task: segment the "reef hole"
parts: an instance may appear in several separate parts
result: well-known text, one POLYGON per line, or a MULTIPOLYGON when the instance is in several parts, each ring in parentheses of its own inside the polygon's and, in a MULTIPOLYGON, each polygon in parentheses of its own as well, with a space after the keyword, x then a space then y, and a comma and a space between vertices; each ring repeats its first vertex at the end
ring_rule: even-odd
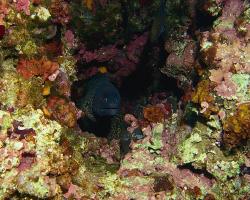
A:
MULTIPOLYGON (((175 97, 177 100, 181 97, 183 93, 177 86, 177 82, 174 78, 169 78, 161 73, 157 68, 152 68, 143 66, 145 67, 140 67, 133 73, 129 76, 124 79, 122 85, 119 87, 114 83, 118 89, 121 97, 121 110, 120 114, 122 118, 127 112, 133 114, 138 117, 142 117, 142 107, 150 104, 148 101, 150 96, 151 96, 155 93, 165 92, 169 96, 175 97)), ((79 119, 78 122, 79 127, 84 131, 87 131, 94 134, 99 137, 108 137, 111 131, 111 123, 113 123, 113 117, 105 116, 107 117, 96 117, 96 120, 94 121, 90 119, 86 116, 79 119)), ((81 98, 81 93, 84 93, 83 89, 84 81, 76 81, 72 86, 72 100, 79 106, 81 98)), ((120 120, 119 123, 125 123, 120 120)))
MULTIPOLYGON (((160 44, 164 44, 159 42, 159 44, 154 45, 147 43, 139 59, 140 60, 136 67, 136 70, 128 76, 122 79, 122 83, 118 85, 113 74, 110 71, 110 80, 116 87, 119 91, 121 98, 121 107, 119 115, 120 120, 114 122, 114 117, 97 117, 95 121, 88 119, 88 117, 83 117, 78 120, 78 124, 82 131, 87 131, 94 134, 99 137, 108 137, 113 130, 111 129, 113 128, 112 123, 118 123, 118 127, 122 127, 127 126, 123 124, 120 126, 119 123, 125 123, 123 120, 123 116, 128 113, 134 115, 139 118, 143 118, 143 107, 151 104, 150 103, 149 98, 155 94, 163 92, 167 94, 167 96, 176 99, 177 103, 184 92, 178 87, 177 80, 173 78, 168 77, 160 72, 160 68, 165 64, 166 57, 166 53, 163 48, 160 44)), ((91 69, 92 66, 98 66, 97 63, 91 63, 94 65, 88 66, 83 66, 83 64, 79 64, 79 69, 77 74, 79 79, 80 80, 73 83, 71 92, 72 94, 72 99, 79 107, 81 99, 83 98, 85 81, 81 78, 84 77, 84 72, 83 68, 87 67, 91 69)), ((102 66, 107 66, 107 63, 102 63, 101 62, 102 66)))

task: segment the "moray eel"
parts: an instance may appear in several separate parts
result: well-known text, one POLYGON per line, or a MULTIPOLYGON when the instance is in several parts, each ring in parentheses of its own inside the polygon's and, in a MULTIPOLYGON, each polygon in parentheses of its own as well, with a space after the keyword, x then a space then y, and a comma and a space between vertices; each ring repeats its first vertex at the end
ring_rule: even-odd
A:
POLYGON ((78 122, 82 130, 90 132, 95 134, 96 136, 105 137, 110 141, 113 139, 117 139, 120 140, 121 155, 125 155, 129 150, 129 146, 132 139, 139 139, 136 137, 142 138, 143 134, 139 129, 133 134, 128 133, 127 128, 127 124, 123 121, 124 114, 120 111, 121 103, 121 98, 118 89, 113 85, 109 79, 105 74, 100 74, 102 75, 97 75, 86 81, 84 85, 84 93, 77 104, 80 109, 85 113, 85 116, 81 118, 78 122))
POLYGON ((79 106, 84 112, 89 119, 95 122, 97 118, 102 117, 111 117, 117 115, 120 111, 121 98, 119 92, 116 87, 112 84, 106 74, 98 74, 86 82, 84 89, 84 94, 80 101, 79 106))

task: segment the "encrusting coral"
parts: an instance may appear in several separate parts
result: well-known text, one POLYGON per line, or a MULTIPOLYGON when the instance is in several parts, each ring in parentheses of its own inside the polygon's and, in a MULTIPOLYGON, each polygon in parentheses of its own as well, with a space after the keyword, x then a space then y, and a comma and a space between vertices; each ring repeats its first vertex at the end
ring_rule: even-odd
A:
POLYGON ((117 199, 126 200, 130 199, 149 200, 166 199, 245 200, 250 198, 250 150, 249 146, 250 138, 250 61, 250 6, 248 1, 239 0, 177 1, 142 1, 88 0, 84 1, 50 0, 19 0, 13 1, 1 0, 0 6, 0 200, 9 199, 55 199, 117 199), (120 138, 110 136, 100 137, 80 129, 78 119, 87 115, 77 107, 78 98, 88 80, 98 74, 105 74, 121 93, 122 101, 118 124, 111 124, 111 128, 120 138), (162 14, 163 27, 167 27, 154 42, 150 40, 151 25, 163 5, 166 10, 166 15, 162 14), (145 85, 138 93, 136 88, 145 85), (131 79, 136 79, 135 83, 130 83, 131 79), (150 87, 146 86, 150 80, 150 87))

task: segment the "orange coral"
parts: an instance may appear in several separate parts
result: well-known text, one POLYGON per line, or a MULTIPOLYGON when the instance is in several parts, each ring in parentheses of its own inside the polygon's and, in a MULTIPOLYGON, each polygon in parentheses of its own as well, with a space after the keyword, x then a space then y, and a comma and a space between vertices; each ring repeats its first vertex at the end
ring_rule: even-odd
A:
POLYGON ((163 110, 159 107, 155 106, 150 106, 143 109, 144 118, 151 122, 157 123, 158 122, 162 122, 164 119, 164 114, 163 110))
POLYGON ((209 80, 201 80, 203 81, 199 82, 196 88, 196 90, 193 95, 192 100, 195 103, 200 103, 205 101, 206 102, 210 103, 214 101, 214 99, 212 95, 211 96, 212 88, 210 84, 209 80))
POLYGON ((47 106, 48 111, 52 114, 52 117, 60 122, 65 125, 69 127, 73 127, 76 125, 77 119, 77 111, 76 107, 65 99, 54 96, 49 98, 47 106))
POLYGON ((19 60, 17 68, 17 72, 21 74, 25 79, 28 79, 32 77, 37 75, 42 76, 43 80, 45 80, 59 68, 59 67, 58 63, 51 61, 50 61, 45 58, 43 58, 39 60, 31 59, 32 60, 21 59, 19 60))
POLYGON ((233 116, 229 116, 225 121, 223 125, 224 130, 223 141, 225 145, 231 148, 239 145, 241 141, 245 140, 250 139, 250 103, 240 104, 233 116))
POLYGON ((204 101, 205 102, 209 104, 208 110, 207 108, 206 111, 202 114, 206 117, 209 117, 212 112, 214 112, 214 113, 219 111, 219 109, 218 107, 214 105, 214 98, 211 94, 213 90, 213 86, 212 86, 210 81, 208 80, 201 80, 203 81, 199 82, 196 88, 196 90, 193 94, 192 96, 192 100, 193 102, 201 105, 204 101))
POLYGON ((89 10, 92 10, 93 8, 93 0, 84 0, 84 2, 86 6, 89 10))

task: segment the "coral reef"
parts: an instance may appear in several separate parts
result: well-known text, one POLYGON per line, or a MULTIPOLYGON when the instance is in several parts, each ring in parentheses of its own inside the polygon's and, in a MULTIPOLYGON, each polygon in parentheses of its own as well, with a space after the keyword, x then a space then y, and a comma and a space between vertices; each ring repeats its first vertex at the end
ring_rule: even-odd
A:
MULTIPOLYGON (((193 0, 163 1, 137 0, 133 1, 97 0, 18 0, 14 1, 0 0, 0 200, 11 199, 15 200, 28 199, 75 199, 79 200, 90 199, 152 200, 163 199, 246 200, 250 198, 250 37, 250 5, 248 1, 240 0, 193 0), (88 103, 78 107, 79 100, 91 78, 100 74, 106 78, 108 82, 117 88, 116 94, 121 96, 121 106, 101 107, 99 109, 115 109, 120 112, 113 118, 98 116, 101 123, 97 125, 103 134, 90 133, 81 127, 81 119, 87 119, 88 103), (153 22, 160 16, 164 29, 158 38, 151 39, 154 29, 153 22), (163 5, 167 15, 158 15, 163 5)), ((101 92, 100 88, 107 92, 102 81, 97 88, 88 86, 89 92, 101 92)))

